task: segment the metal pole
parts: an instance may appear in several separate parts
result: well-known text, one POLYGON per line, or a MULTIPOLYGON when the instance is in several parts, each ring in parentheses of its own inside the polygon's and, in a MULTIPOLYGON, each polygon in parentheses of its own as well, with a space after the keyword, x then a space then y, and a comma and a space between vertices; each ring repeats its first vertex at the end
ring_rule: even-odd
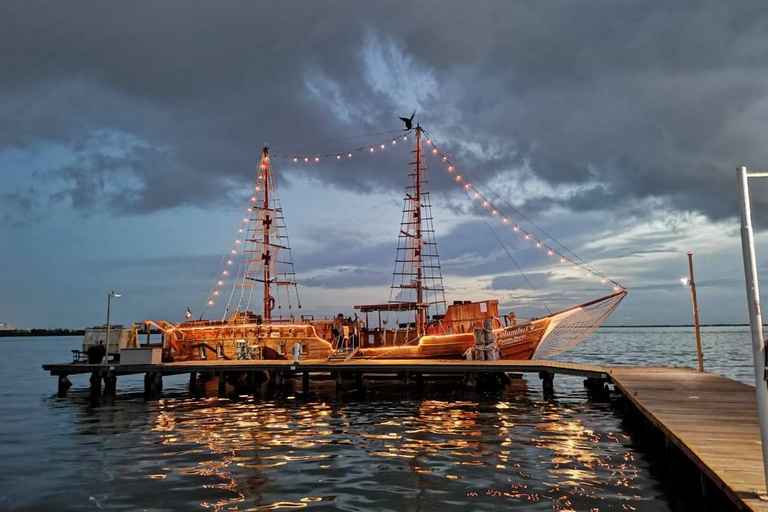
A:
POLYGON ((691 290, 694 324, 695 329, 698 364, 698 372, 704 372, 703 363, 703 357, 702 353, 700 329, 697 302, 697 298, 694 278, 694 274, 692 256, 692 252, 688 251, 689 273, 689 282, 691 290))
POLYGON ((107 316, 106 329, 105 352, 105 356, 102 364, 107 364, 108 360, 109 353, 110 321, 111 299, 114 292, 110 292, 108 295, 108 303, 107 316))
POLYGON ((768 488, 768 385, 766 385, 766 367, 765 348, 763 340, 759 290, 749 192, 747 167, 736 168, 740 194, 741 234, 747 293, 754 363, 755 381, 762 446, 765 482, 768 488))

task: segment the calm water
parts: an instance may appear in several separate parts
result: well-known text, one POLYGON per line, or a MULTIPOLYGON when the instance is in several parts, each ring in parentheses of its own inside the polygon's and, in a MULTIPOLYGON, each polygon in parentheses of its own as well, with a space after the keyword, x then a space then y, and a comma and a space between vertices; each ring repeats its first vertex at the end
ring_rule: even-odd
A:
MULTIPOLYGON (((81 339, 73 338, 0 339, 4 356, 0 364, 0 510, 262 510, 306 508, 316 510, 490 510, 508 506, 524 510, 624 510, 657 511, 680 510, 680 497, 670 493, 670 485, 656 480, 654 468, 637 448, 609 405, 589 403, 579 378, 556 377, 556 399, 544 402, 537 377, 519 381, 502 392, 479 393, 459 387, 427 385, 422 393, 407 393, 402 385, 373 386, 365 399, 349 393, 337 395, 332 384, 313 384, 314 397, 305 400, 286 393, 270 397, 235 396, 217 398, 215 381, 202 381, 208 392, 191 399, 185 377, 166 378, 163 399, 144 399, 142 376, 120 378, 115 399, 90 398, 86 376, 72 377, 74 386, 64 398, 56 397, 56 381, 39 367, 43 362, 68 361, 81 339)), ((695 365, 695 343, 690 329, 607 329, 603 329, 563 359, 589 363, 695 365)), ((750 383, 752 373, 749 333, 747 328, 706 328, 703 339, 706 369, 750 383)))

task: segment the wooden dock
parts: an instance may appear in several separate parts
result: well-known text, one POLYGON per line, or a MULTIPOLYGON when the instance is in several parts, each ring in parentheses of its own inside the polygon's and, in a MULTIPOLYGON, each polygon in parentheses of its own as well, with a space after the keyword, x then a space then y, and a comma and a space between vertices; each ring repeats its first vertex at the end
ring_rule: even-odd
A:
POLYGON ((591 392, 601 393, 608 383, 612 383, 630 405, 663 436, 665 442, 674 446, 701 472, 703 484, 705 478, 740 510, 768 511, 768 502, 761 499, 765 489, 755 389, 727 378, 686 368, 605 366, 541 360, 525 361, 405 360, 373 360, 344 361, 306 360, 299 362, 266 360, 181 362, 156 364, 49 364, 42 367, 59 378, 59 391, 69 386, 68 375, 91 373, 91 386, 100 385, 103 378, 106 392, 115 392, 117 376, 144 373, 146 391, 162 391, 162 376, 167 375, 190 374, 190 385, 200 371, 219 375, 219 390, 224 392, 226 375, 264 375, 268 378, 301 377, 303 391, 308 391, 310 376, 335 375, 338 383, 344 375, 353 375, 361 386, 365 375, 396 374, 409 384, 412 377, 419 385, 423 375, 450 374, 456 375, 520 373, 537 373, 542 380, 545 396, 553 393, 553 377, 558 374, 584 377, 591 392))
POLYGON ((635 407, 700 469, 704 475, 741 510, 768 511, 768 502, 760 499, 758 494, 766 494, 755 389, 742 383, 717 375, 684 368, 606 367, 608 374, 612 382, 635 407))

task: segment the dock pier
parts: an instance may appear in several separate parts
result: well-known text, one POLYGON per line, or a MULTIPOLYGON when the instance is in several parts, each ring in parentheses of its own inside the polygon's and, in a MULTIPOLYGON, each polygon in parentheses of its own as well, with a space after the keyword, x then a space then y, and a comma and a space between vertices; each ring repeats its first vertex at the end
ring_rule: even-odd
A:
POLYGON ((272 389, 280 388, 285 378, 300 379, 302 393, 308 393, 311 379, 335 380, 339 391, 345 380, 354 380, 355 389, 364 393, 367 379, 393 377, 408 385, 420 387, 425 379, 455 376, 457 380, 475 375, 539 374, 545 399, 555 395, 554 375, 582 376, 590 398, 600 400, 610 399, 610 384, 618 396, 614 404, 623 404, 625 419, 636 418, 653 443, 670 458, 672 449, 696 469, 703 507, 712 510, 722 510, 712 492, 733 509, 768 512, 763 466, 755 389, 732 379, 688 368, 604 366, 542 360, 503 360, 481 361, 453 360, 371 360, 342 361, 306 360, 300 362, 267 360, 195 361, 153 364, 47 364, 42 367, 58 378, 58 391, 63 394, 71 385, 69 375, 90 374, 91 389, 98 391, 103 380, 105 394, 115 394, 118 376, 144 374, 145 393, 162 393, 164 375, 188 374, 190 389, 194 391, 198 375, 218 375, 219 394, 225 394, 227 381, 251 388, 264 383, 272 389))

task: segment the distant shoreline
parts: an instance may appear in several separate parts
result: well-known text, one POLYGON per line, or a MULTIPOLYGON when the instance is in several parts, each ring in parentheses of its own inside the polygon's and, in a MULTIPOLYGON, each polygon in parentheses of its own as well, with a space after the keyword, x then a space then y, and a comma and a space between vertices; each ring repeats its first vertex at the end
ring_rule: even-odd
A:
POLYGON ((26 330, 18 330, 0 331, 0 337, 35 337, 58 336, 84 336, 85 333, 85 329, 32 329, 26 330))

